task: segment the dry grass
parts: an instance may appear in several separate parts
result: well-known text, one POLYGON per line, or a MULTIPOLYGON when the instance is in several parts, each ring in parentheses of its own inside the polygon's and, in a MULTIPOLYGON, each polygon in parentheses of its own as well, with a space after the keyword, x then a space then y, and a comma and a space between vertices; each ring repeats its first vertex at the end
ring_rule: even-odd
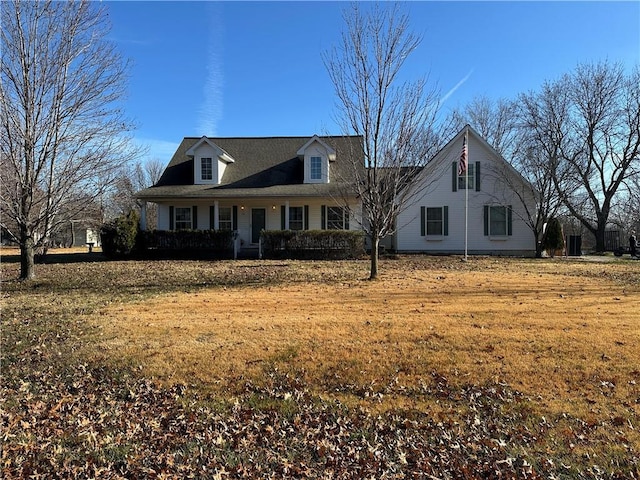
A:
POLYGON ((208 466, 236 467, 254 478, 290 466, 292 460, 317 472, 326 471, 327 445, 332 445, 337 478, 386 478, 387 472, 431 472, 439 478, 639 478, 640 424, 640 262, 614 258, 536 260, 493 258, 402 257, 381 262, 381 281, 366 281, 368 261, 331 262, 259 261, 106 261, 97 251, 89 255, 85 249, 52 251, 32 282, 15 281, 20 267, 14 250, 1 249, 2 286, 0 415, 3 471, 5 478, 25 478, 38 472, 65 471, 68 478, 97 475, 91 468, 119 469, 124 477, 141 477, 150 464, 183 478, 208 466), (376 443, 386 452, 381 463, 352 456, 354 441, 365 451, 376 443), (86 436, 87 425, 102 433, 99 445, 86 436), (227 446, 217 443, 222 433, 230 436, 227 446), (149 376, 174 387, 161 389, 149 376), (336 424, 348 426, 346 438, 336 424), (412 452, 408 462, 399 452, 412 452))
POLYGON ((328 283, 316 281, 245 287, 217 287, 159 297, 135 304, 119 305, 102 311, 98 320, 105 338, 101 346, 108 356, 130 358, 148 374, 168 383, 196 383, 204 389, 219 393, 240 388, 246 379, 259 384, 266 371, 274 369, 296 375, 321 396, 330 396, 380 409, 400 408, 439 409, 434 403, 415 393, 436 374, 444 376, 454 385, 504 383, 534 399, 539 414, 554 415, 565 413, 597 421, 640 414, 640 296, 638 285, 615 281, 617 273, 633 278, 632 262, 604 264, 559 260, 544 261, 476 259, 463 265, 458 259, 384 262, 381 281, 352 280, 328 283))

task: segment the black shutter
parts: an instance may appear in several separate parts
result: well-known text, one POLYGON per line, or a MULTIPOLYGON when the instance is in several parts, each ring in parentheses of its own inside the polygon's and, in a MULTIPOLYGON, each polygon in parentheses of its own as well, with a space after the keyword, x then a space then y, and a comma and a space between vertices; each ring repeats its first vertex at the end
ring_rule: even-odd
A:
POLYGON ((507 208, 507 235, 511 236, 512 234, 512 207, 510 204, 507 208))
POLYGON ((476 191, 480 191, 481 189, 480 176, 480 162, 478 161, 476 162, 475 163, 475 182, 476 180, 475 189, 476 191))
POLYGON ((457 191, 458 181, 458 169, 457 162, 453 161, 455 162, 452 162, 452 191, 455 192, 457 191))
POLYGON ((483 214, 484 220, 484 235, 487 236, 489 235, 489 206, 485 204, 484 209, 484 216, 483 214))
POLYGON ((304 230, 309 230, 309 207, 310 206, 306 205, 304 207, 304 230))
POLYGON ((214 229, 215 225, 215 206, 210 206, 209 211, 209 215, 210 225, 209 229, 212 230, 214 229))
POLYGON ((281 205, 281 230, 285 230, 286 226, 285 215, 286 217, 286 207, 285 205, 281 205))
POLYGON ((326 207, 327 206, 323 205, 321 207, 321 229, 324 230, 326 229, 326 207))
POLYGON ((349 208, 345 208, 343 209, 344 215, 344 228, 345 230, 349 230, 349 222, 350 212, 349 208))
POLYGON ((232 230, 235 231, 237 230, 238 216, 238 210, 236 205, 235 204, 232 208, 232 230))
POLYGON ((197 216, 197 206, 194 205, 192 208, 192 228, 193 230, 197 230, 198 229, 197 216))
POLYGON ((425 217, 426 213, 426 208, 423 206, 421 206, 420 211, 420 234, 421 236, 425 236, 426 232, 426 221, 425 217))
POLYGON ((169 230, 173 231, 174 229, 174 208, 175 207, 171 206, 169 208, 169 230))
POLYGON ((443 235, 448 236, 448 206, 444 206, 443 209, 443 235))

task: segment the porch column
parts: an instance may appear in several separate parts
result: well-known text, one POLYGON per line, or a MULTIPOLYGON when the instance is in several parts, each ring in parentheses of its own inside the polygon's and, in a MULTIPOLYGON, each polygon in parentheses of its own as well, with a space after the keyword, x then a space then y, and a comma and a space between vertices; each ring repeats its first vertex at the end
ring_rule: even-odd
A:
POLYGON ((219 201, 215 199, 214 204, 214 216, 213 220, 214 222, 213 229, 217 231, 218 229, 219 231, 219 201))
POLYGON ((286 201, 285 204, 285 230, 289 230, 290 227, 289 222, 290 215, 289 214, 289 210, 290 206, 289 201, 286 201))
POLYGON ((142 202, 140 209, 140 218, 139 222, 140 230, 142 231, 146 231, 147 229, 147 221, 146 217, 147 211, 147 202, 142 202))

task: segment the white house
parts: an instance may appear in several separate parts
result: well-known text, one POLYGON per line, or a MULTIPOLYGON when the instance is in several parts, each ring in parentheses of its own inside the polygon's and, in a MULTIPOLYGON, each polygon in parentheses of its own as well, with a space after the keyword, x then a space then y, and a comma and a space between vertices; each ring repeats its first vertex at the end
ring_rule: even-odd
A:
MULTIPOLYGON (((361 207, 355 195, 346 197, 349 208, 345 208, 345 197, 352 176, 352 155, 362 156, 361 138, 356 136, 338 137, 313 137, 228 138, 184 138, 157 184, 136 194, 139 199, 158 204, 158 230, 198 229, 224 229, 237 231, 243 249, 256 249, 262 230, 290 230, 338 229, 355 230, 360 229, 361 207)), ((467 250, 469 254, 534 255, 535 242, 531 231, 523 220, 523 206, 508 186, 527 182, 490 146, 471 128, 467 127, 451 140, 425 168, 423 180, 417 187, 419 201, 406 207, 398 217, 396 234, 381 243, 397 252, 416 252, 440 254, 462 254, 465 250, 465 205, 467 201, 467 250), (457 173, 465 132, 468 132, 468 178, 457 173)))
POLYGON ((136 194, 139 199, 158 204, 158 230, 198 229, 236 230, 243 250, 257 249, 261 230, 295 230, 334 229, 355 230, 359 228, 359 205, 356 197, 346 198, 349 208, 345 208, 345 193, 351 166, 350 155, 362 151, 360 137, 322 137, 315 135, 311 137, 227 138, 184 138, 157 184, 136 194))
MULTIPOLYGON (((416 186, 418 200, 400 213, 397 220, 397 233, 383 242, 386 246, 399 252, 418 252, 436 254, 465 254, 465 222, 466 226, 466 249, 469 255, 485 254, 494 255, 531 256, 535 255, 535 240, 532 232, 525 221, 526 213, 522 202, 514 190, 531 191, 530 184, 516 171, 471 127, 467 126, 456 135, 426 166, 420 184, 416 186), (467 145, 468 173, 458 175, 458 165, 462 152, 465 134, 468 134, 467 145)), ((534 211, 535 201, 531 197, 527 200, 530 211, 534 211)))

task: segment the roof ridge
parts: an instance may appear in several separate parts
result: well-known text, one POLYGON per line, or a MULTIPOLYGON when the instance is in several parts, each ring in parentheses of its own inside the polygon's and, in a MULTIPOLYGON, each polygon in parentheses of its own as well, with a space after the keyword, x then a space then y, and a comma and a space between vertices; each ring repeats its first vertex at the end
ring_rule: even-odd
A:
POLYGON ((274 136, 206 136, 207 135, 199 136, 186 136, 182 139, 189 140, 199 140, 204 136, 210 139, 222 139, 245 140, 256 139, 260 140, 273 139, 308 139, 317 136, 320 138, 357 138, 362 136, 360 135, 321 135, 314 134, 310 135, 274 136))

